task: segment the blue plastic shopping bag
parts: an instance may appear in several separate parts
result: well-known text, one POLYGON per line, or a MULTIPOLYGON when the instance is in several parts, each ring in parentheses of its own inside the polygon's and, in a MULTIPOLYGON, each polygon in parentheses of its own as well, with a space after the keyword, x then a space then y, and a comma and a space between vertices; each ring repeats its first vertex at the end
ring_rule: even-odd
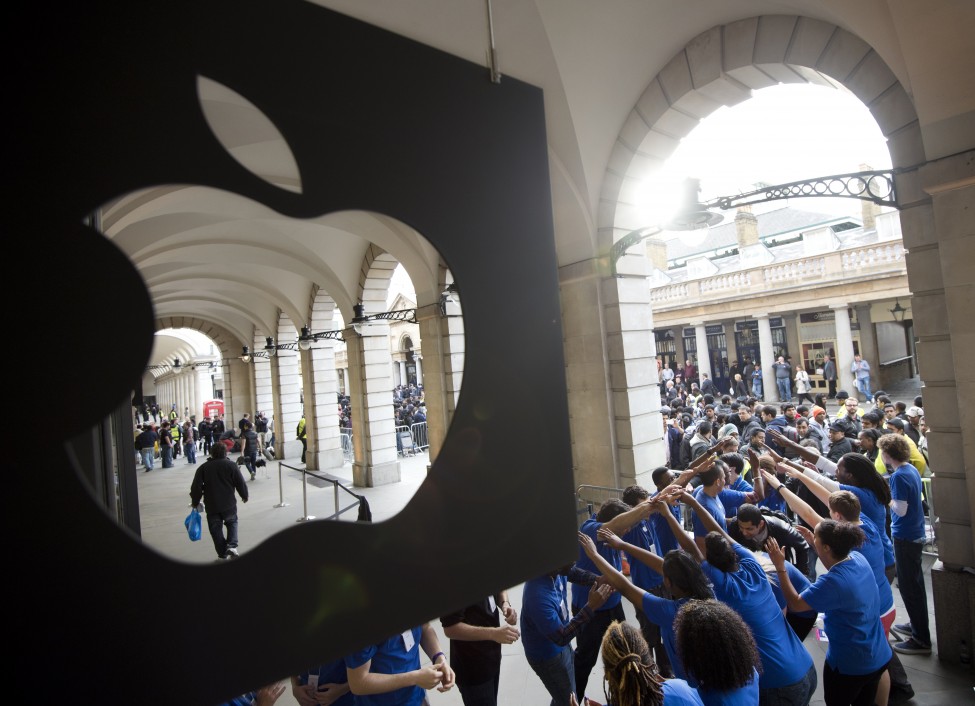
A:
POLYGON ((196 508, 192 508, 184 523, 191 541, 197 541, 201 539, 202 533, 202 521, 200 512, 196 508))

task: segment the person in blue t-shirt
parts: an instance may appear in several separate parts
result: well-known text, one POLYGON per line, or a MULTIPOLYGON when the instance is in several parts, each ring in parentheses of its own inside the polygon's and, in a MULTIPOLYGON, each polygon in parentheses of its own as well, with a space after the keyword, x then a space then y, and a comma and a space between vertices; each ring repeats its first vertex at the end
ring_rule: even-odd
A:
MULTIPOLYGON (((683 550, 670 550, 663 558, 649 551, 623 541, 606 527, 598 532, 598 540, 615 549, 625 551, 640 564, 648 567, 663 578, 665 594, 660 597, 637 586, 601 556, 591 538, 583 533, 579 533, 580 545, 606 580, 637 608, 643 611, 648 620, 659 626, 662 642, 675 676, 686 680, 686 675, 677 655, 673 626, 674 617, 681 606, 690 599, 706 599, 714 597, 710 586, 699 565, 683 550)), ((659 495, 652 504, 654 513, 664 517, 681 540, 693 550, 696 546, 683 530, 668 506, 684 491, 676 486, 659 495)))
POLYGON ((334 706, 354 706, 354 696, 351 692, 348 682, 345 662, 342 658, 307 670, 291 678, 292 688, 292 694, 301 706, 319 706, 325 702, 334 706))
POLYGON ((811 656, 787 622, 777 604, 765 573, 751 551, 734 541, 706 510, 691 496, 685 493, 684 498, 698 517, 702 519, 708 531, 702 570, 711 580, 716 598, 728 604, 738 612, 751 629, 764 666, 759 685, 763 700, 769 699, 773 702, 807 703, 815 690, 817 682, 816 670, 811 656))
POLYGON ((255 691, 245 693, 226 702, 220 706, 273 706, 285 691, 287 686, 282 682, 276 682, 276 683, 263 687, 255 691))
POLYGON ((690 683, 695 685, 704 706, 757 706, 760 696, 760 673, 764 666, 750 629, 736 611, 720 600, 693 600, 684 605, 678 613, 675 622, 678 651, 687 670, 690 683))
POLYGON ((904 640, 894 644, 894 649, 901 654, 931 654, 931 646, 927 602, 922 563, 922 551, 926 536, 925 519, 922 502, 922 485, 919 472, 909 461, 911 450, 906 437, 898 434, 885 434, 877 441, 884 463, 895 469, 890 478, 892 521, 891 525, 898 585, 910 622, 906 624, 894 625, 892 630, 904 640))
MULTIPOLYGON (((627 622, 613 621, 607 630, 602 641, 601 651, 605 675, 604 694, 608 703, 617 706, 705 706, 697 692, 684 679, 663 678, 652 657, 650 648, 637 630, 627 622)), ((575 706, 579 705, 574 698, 569 702, 575 706)))
MULTIPOLYGON (((592 619, 582 627, 576 639, 577 647, 574 658, 574 666, 577 698, 582 701, 590 674, 597 660, 602 637, 612 620, 626 620, 619 594, 615 593, 598 609, 592 619)), ((650 515, 650 504, 644 501, 632 508, 621 499, 611 499, 603 502, 594 518, 584 521, 579 531, 588 534, 595 542, 599 528, 606 526, 619 536, 650 515)), ((573 614, 582 609, 588 599, 588 589, 575 583, 572 589, 572 602, 573 614)), ((622 559, 619 552, 605 545, 600 548, 600 554, 618 570, 622 570, 622 559)), ((580 548, 576 566, 587 571, 595 571, 595 566, 580 548)))
POLYGON ((794 610, 815 610, 824 614, 824 628, 829 640, 823 670, 824 699, 827 704, 873 704, 882 675, 886 670, 892 654, 880 620, 880 600, 874 573, 865 557, 854 549, 864 543, 866 537, 860 528, 848 522, 839 522, 831 519, 821 521, 815 529, 814 546, 827 571, 800 595, 787 578, 784 553, 773 538, 768 541, 767 549, 780 577, 782 591, 790 608, 794 610))
POLYGON ((454 686, 454 674, 442 650, 436 633, 428 622, 421 626, 409 629, 380 643, 368 646, 344 657, 349 686, 355 695, 355 706, 419 706, 425 700, 425 690, 435 688, 442 692, 454 686), (431 660, 431 664, 420 667, 420 647, 431 660))
POLYGON ((598 575, 571 564, 525 582, 522 592, 521 633, 526 660, 552 697, 550 706, 563 706, 576 691, 574 664, 574 653, 571 642, 584 624, 592 620, 595 611, 601 607, 614 591, 608 583, 598 581, 598 575), (570 618, 567 596, 567 582, 590 586, 586 604, 570 618))

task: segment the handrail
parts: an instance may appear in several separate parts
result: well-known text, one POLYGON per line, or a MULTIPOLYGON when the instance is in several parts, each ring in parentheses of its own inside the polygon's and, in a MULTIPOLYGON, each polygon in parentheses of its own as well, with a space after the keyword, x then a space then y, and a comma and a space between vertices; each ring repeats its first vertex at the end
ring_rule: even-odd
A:
POLYGON ((891 366, 905 361, 909 361, 914 359, 914 355, 909 355, 903 357, 888 361, 882 362, 878 365, 881 367, 891 366))
POLYGON ((316 519, 316 516, 308 514, 307 476, 312 476, 321 480, 329 482, 333 484, 335 512, 327 517, 321 518, 327 520, 336 519, 349 510, 362 507, 363 497, 353 492, 344 486, 341 479, 326 473, 317 473, 306 468, 301 468, 281 463, 279 467, 284 466, 292 470, 299 471, 302 475, 303 510, 304 515, 295 521, 300 522, 316 519), (355 502, 344 507, 339 508, 339 488, 355 498, 355 502))

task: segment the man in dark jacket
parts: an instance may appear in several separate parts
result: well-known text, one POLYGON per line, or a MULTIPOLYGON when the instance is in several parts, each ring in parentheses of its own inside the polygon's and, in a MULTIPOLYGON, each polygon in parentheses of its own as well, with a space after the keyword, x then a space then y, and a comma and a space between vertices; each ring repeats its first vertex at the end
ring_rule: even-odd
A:
POLYGON ((834 421, 829 428, 831 446, 826 456, 831 461, 838 463, 839 459, 845 454, 853 451, 852 441, 846 436, 847 424, 841 421, 834 421))
MULTIPOLYGON (((764 513, 755 505, 747 503, 739 506, 737 517, 737 529, 740 535, 756 543, 762 548, 769 537, 773 537, 786 552, 791 551, 793 564, 813 582, 816 578, 814 557, 807 542, 789 521, 773 515, 764 513)), ((736 533, 730 532, 733 537, 736 533)))
POLYGON ((208 527, 219 559, 232 559, 238 557, 238 520, 235 490, 245 504, 249 499, 248 489, 237 464, 228 458, 226 445, 217 443, 211 448, 211 458, 198 468, 193 480, 190 493, 192 507, 199 509, 201 497, 204 501, 208 527))

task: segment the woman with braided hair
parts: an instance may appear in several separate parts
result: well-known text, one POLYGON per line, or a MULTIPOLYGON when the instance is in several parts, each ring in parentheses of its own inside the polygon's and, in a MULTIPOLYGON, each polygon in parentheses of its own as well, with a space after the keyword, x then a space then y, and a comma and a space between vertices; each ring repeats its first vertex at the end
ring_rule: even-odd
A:
MULTIPOLYGON (((604 692, 608 706, 705 706, 697 692, 682 679, 666 679, 661 676, 648 645, 638 628, 625 621, 612 621, 602 639, 601 650, 604 669, 604 692)), ((572 698, 571 703, 575 705, 576 701, 572 698)))

